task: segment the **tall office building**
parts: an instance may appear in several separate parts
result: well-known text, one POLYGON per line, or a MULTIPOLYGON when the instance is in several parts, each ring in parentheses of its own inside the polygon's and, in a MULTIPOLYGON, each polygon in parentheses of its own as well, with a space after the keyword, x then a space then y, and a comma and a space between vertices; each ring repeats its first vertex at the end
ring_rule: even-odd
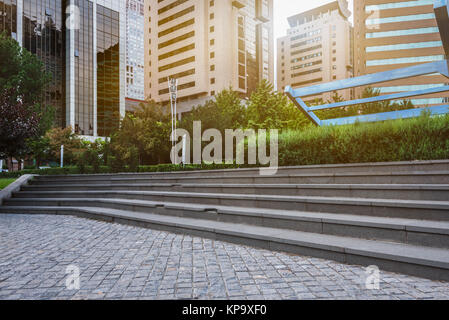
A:
MULTIPOLYGON (((277 82, 278 90, 282 90, 288 85, 294 88, 303 87, 353 77, 352 44, 352 27, 348 19, 351 14, 346 0, 338 0, 305 12, 294 15, 288 18, 290 28, 287 32, 287 36, 277 39, 277 82)), ((327 100, 331 98, 331 92, 321 95, 306 97, 305 102, 311 102, 317 99, 327 100)), ((345 99, 351 99, 352 91, 348 89, 338 93, 345 99)))
POLYGON ((45 68, 52 76, 52 81, 46 89, 43 103, 51 105, 56 109, 57 124, 62 127, 71 126, 77 134, 94 137, 109 135, 112 129, 118 126, 119 117, 124 115, 125 109, 125 5, 123 1, 116 0, 0 0, 0 31, 5 31, 18 41, 20 45, 39 57, 44 62, 45 68))
MULTIPOLYGON (((444 51, 435 18, 433 8, 434 0, 416 0, 412 1, 400 0, 356 0, 354 4, 354 17, 355 31, 354 35, 355 53, 355 72, 356 76, 410 66, 444 59, 444 51)), ((384 93, 393 93, 444 86, 448 81, 444 76, 434 74, 407 79, 387 82, 374 86, 384 93)), ((411 100, 416 105, 437 105, 449 101, 449 93, 431 95, 419 97, 411 100)))
POLYGON ((126 0, 126 98, 127 110, 129 102, 130 104, 137 103, 145 99, 144 92, 144 29, 145 25, 144 20, 144 0, 126 0))
POLYGON ((244 97, 249 95, 260 80, 266 79, 273 83, 273 0, 159 0, 147 5, 145 11, 146 34, 145 47, 145 90, 145 97, 166 103, 169 99, 169 92, 167 82, 168 77, 178 79, 178 90, 179 112, 189 111, 191 107, 211 97, 221 90, 231 87, 244 97))

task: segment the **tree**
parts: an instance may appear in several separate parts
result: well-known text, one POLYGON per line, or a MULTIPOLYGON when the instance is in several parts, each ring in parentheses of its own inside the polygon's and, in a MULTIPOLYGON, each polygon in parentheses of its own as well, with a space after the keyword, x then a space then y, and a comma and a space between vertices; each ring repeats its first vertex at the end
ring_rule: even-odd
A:
POLYGON ((230 88, 221 91, 215 96, 215 100, 210 100, 201 105, 196 107, 188 114, 184 116, 179 126, 188 131, 192 136, 193 125, 193 121, 201 121, 202 131, 213 128, 218 130, 224 134, 225 129, 232 129, 241 128, 246 125, 246 110, 244 105, 238 94, 230 88))
POLYGON ((273 85, 266 80, 262 80, 257 87, 255 91, 251 94, 247 107, 247 117, 248 121, 247 126, 251 128, 259 129, 297 129, 306 126, 309 122, 306 118, 288 99, 285 95, 279 92, 275 92, 273 85))
POLYGON ((33 146, 28 145, 33 139, 40 138, 52 125, 54 113, 52 106, 45 106, 41 105, 44 89, 51 77, 49 73, 45 72, 43 63, 34 55, 25 49, 21 48, 15 40, 9 37, 4 33, 0 33, 0 89, 2 117, 0 127, 1 134, 0 151, 1 157, 10 157, 9 168, 11 171, 12 157, 17 157, 28 153, 33 146))
POLYGON ((79 154, 83 152, 86 148, 83 144, 82 140, 73 132, 71 127, 62 128, 56 127, 50 130, 45 134, 44 138, 48 143, 48 149, 47 154, 48 160, 52 160, 57 162, 60 161, 60 155, 61 145, 64 145, 64 164, 74 164, 76 161, 79 154))
POLYGON ((26 143, 28 139, 37 137, 39 133, 39 127, 40 117, 39 113, 23 103, 20 98, 18 100, 17 97, 15 88, 4 89, 0 94, 0 158, 10 158, 8 162, 9 170, 12 170, 12 157, 16 157, 22 153, 26 147, 26 143))
POLYGON ((16 41, 4 33, 0 33, 0 88, 5 89, 12 88, 16 88, 15 97, 20 97, 25 105, 30 106, 40 103, 43 95, 43 90, 51 79, 51 74, 45 71, 42 61, 23 47, 22 49, 16 41))
POLYGON ((136 156, 139 160, 139 164, 146 164, 165 163, 170 161, 170 155, 171 143, 169 139, 171 130, 170 115, 164 107, 153 101, 148 101, 145 103, 140 104, 133 114, 126 114, 120 125, 120 129, 111 136, 110 151, 110 155, 114 160, 121 159, 127 163, 134 163, 136 156))
MULTIPOLYGON (((321 119, 331 119, 361 115, 379 113, 400 110, 409 109, 414 107, 413 103, 409 100, 404 100, 398 103, 390 100, 373 102, 350 106, 346 107, 329 109, 316 111, 316 115, 321 119)), ((365 87, 359 99, 370 98, 380 96, 381 94, 380 90, 369 87, 365 87)), ((341 102, 345 100, 335 92, 331 100, 326 102, 329 103, 327 104, 341 102)))

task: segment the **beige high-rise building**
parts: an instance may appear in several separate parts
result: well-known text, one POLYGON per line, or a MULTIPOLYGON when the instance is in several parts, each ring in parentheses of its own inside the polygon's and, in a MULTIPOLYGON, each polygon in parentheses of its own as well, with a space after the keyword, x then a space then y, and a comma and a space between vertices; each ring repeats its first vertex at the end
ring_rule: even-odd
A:
MULTIPOLYGON (((354 5, 354 16, 355 72, 356 76, 406 67, 445 59, 442 44, 433 9, 434 0, 355 0, 354 5)), ((384 94, 425 89, 444 86, 448 81, 444 76, 435 74, 382 83, 374 86, 384 94)), ((449 102, 449 93, 439 93, 431 95, 417 97, 411 100, 416 106, 427 105, 437 105, 449 102)), ((362 89, 357 89, 358 95, 362 89)))
MULTIPOLYGON (((291 16, 288 20, 290 27, 287 32, 287 36, 277 39, 277 84, 278 90, 283 90, 288 85, 294 88, 309 86, 352 77, 353 73, 352 48, 352 26, 348 19, 352 13, 348 10, 348 2, 344 0, 338 0, 311 10, 291 16)), ((311 102, 317 99, 327 100, 331 98, 331 92, 322 95, 306 97, 305 102, 311 102)), ((346 100, 351 99, 353 91, 348 89, 337 92, 346 100)))
POLYGON ((194 106, 210 98, 223 89, 231 87, 245 97, 252 91, 261 79, 266 79, 273 83, 273 0, 160 0, 146 2, 145 15, 145 47, 145 97, 160 102, 169 102, 167 77, 178 79, 178 112, 188 111, 194 106))

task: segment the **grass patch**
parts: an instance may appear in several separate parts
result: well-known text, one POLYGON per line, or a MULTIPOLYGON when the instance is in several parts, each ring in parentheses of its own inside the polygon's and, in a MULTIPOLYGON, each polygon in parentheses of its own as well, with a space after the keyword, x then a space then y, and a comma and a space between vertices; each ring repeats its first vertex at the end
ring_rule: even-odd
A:
POLYGON ((4 178, 0 179, 0 190, 2 190, 3 189, 16 180, 17 179, 11 178, 4 178))
POLYGON ((449 159, 449 115, 432 117, 424 113, 421 117, 373 123, 357 123, 353 125, 339 126, 315 127, 300 131, 284 131, 279 136, 279 166, 328 164, 379 162, 423 160, 434 160, 449 159))

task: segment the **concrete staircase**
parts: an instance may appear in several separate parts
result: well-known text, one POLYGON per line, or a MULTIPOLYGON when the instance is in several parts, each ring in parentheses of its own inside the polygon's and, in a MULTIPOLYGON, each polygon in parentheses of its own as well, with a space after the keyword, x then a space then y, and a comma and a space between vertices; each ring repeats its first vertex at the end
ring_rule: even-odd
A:
POLYGON ((428 161, 288 167, 280 168, 276 176, 259 176, 259 169, 247 169, 161 173, 49 176, 38 176, 16 193, 0 207, 0 213, 15 213, 68 214, 194 235, 270 249, 329 259, 352 264, 378 265, 381 269, 441 280, 449 281, 449 161, 428 161))

